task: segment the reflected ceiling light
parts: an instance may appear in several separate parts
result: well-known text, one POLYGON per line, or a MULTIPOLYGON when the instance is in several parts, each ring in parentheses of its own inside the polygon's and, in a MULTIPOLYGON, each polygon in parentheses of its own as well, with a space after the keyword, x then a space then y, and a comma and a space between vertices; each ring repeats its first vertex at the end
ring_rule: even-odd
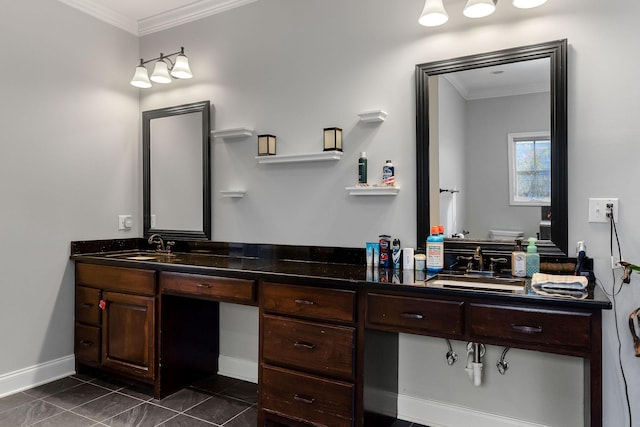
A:
POLYGON ((524 9, 532 8, 537 7, 545 3, 548 0, 513 0, 513 6, 524 9))
MULTIPOLYGON (((421 25, 431 27, 442 25, 448 21, 448 15, 443 4, 443 0, 425 0, 425 5, 418 21, 421 25)), ((492 14, 496 10, 497 0, 467 0, 466 4, 463 10, 464 15, 471 18, 481 18, 492 14)), ((513 7, 524 9, 534 8, 543 4, 548 0, 512 0, 513 7)))
POLYGON ((429 27, 442 25, 448 21, 448 15, 445 9, 444 10, 443 0, 426 0, 424 8, 419 19, 419 23, 424 26, 428 26, 429 27))
POLYGON ((139 88, 148 88, 152 86, 151 82, 163 84, 167 84, 172 82, 172 77, 180 79, 187 79, 192 78, 192 74, 189 65, 188 59, 185 55, 183 46, 180 51, 167 55, 160 53, 159 57, 144 61, 141 57, 140 63, 136 68, 135 72, 130 84, 139 88), (154 69, 150 79, 145 64, 149 63, 155 61, 154 69), (170 59, 176 55, 175 62, 170 59))
POLYGON ((496 6, 497 0, 468 0, 463 12, 464 15, 470 18, 478 18, 485 17, 494 13, 496 6))

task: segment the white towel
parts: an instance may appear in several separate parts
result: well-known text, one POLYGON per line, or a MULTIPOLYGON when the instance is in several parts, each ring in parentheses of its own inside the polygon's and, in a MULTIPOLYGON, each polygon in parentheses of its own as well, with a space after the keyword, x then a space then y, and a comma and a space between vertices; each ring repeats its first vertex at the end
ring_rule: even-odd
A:
POLYGON ((580 291, 586 289, 588 284, 588 280, 585 276, 558 275, 538 273, 533 273, 531 284, 537 287, 548 290, 557 290, 561 289, 568 290, 576 290, 580 291))

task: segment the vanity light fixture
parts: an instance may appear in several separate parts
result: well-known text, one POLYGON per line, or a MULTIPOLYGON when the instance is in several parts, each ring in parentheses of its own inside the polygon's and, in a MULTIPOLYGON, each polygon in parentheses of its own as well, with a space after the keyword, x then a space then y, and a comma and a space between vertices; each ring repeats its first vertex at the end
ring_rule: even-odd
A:
POLYGON ((342 128, 333 127, 331 128, 324 128, 324 151, 342 151, 342 128))
POLYGON ((189 66, 188 59, 184 53, 184 47, 181 47, 181 51, 166 55, 161 52, 159 57, 144 61, 141 57, 140 63, 136 68, 135 72, 130 84, 139 88, 151 88, 152 82, 163 84, 167 84, 172 82, 172 77, 180 79, 189 79, 193 77, 189 66), (153 72, 150 78, 145 64, 152 62, 156 61, 153 72), (175 62, 170 59, 176 55, 175 62))
MULTIPOLYGON (((425 5, 418 21, 421 25, 431 27, 442 25, 448 21, 448 15, 443 4, 443 0, 425 0, 425 5)), ((467 0, 466 4, 463 10, 464 15, 471 18, 479 18, 491 15, 496 9, 497 0, 467 0)), ((543 4, 548 0, 512 0, 513 7, 523 9, 527 9, 536 7, 543 4)))
POLYGON ((463 10, 463 14, 467 17, 472 18, 480 18, 488 16, 494 13, 496 6, 497 0, 468 0, 463 10))
POLYGON ((276 136, 267 134, 258 135, 258 156, 276 155, 276 136))

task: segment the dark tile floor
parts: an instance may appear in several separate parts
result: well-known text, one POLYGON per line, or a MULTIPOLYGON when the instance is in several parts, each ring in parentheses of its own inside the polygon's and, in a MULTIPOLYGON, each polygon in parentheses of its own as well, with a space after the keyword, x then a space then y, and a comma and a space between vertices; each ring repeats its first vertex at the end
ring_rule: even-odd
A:
MULTIPOLYGON (((255 427, 257 423, 257 388, 256 384, 226 377, 216 376, 202 380, 161 400, 153 399, 149 389, 141 389, 133 385, 111 379, 74 375, 5 397, 0 399, 0 427, 32 426, 37 427, 88 427, 92 426, 139 427, 155 426, 166 427, 255 427)), ((392 427, 427 427, 419 424, 397 420, 392 427)))
POLYGON ((44 385, 8 396, 0 399, 0 427, 32 426, 37 427, 87 427, 91 426, 142 427, 151 426, 174 427, 255 427, 257 423, 257 388, 255 384, 225 377, 213 377, 199 382, 161 400, 156 400, 149 394, 151 390, 144 390, 132 385, 106 379, 74 375, 44 385))

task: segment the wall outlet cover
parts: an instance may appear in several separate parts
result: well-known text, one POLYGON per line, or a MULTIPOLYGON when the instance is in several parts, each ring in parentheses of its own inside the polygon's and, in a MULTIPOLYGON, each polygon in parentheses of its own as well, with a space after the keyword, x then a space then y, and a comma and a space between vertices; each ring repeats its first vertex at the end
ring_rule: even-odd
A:
POLYGON ((588 222, 600 222, 605 223, 609 222, 609 218, 607 216, 608 211, 607 207, 608 203, 613 205, 614 222, 618 223, 619 207, 619 198, 589 198, 589 205, 588 222))

